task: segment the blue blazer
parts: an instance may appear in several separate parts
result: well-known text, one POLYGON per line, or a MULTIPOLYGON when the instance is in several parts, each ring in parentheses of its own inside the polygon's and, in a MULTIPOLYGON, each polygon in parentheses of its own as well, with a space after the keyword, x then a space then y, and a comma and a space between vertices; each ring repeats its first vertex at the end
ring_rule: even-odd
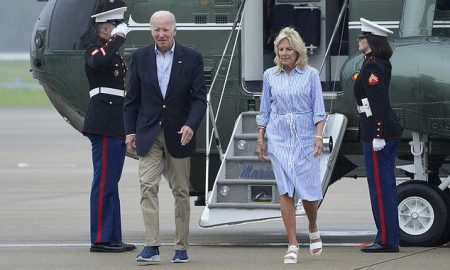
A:
POLYGON ((192 49, 188 48, 176 43, 175 46, 171 72, 165 99, 162 96, 158 81, 155 48, 154 44, 138 49, 133 53, 124 105, 124 122, 126 134, 136 134, 136 147, 138 156, 145 156, 151 148, 159 132, 163 127, 165 140, 169 153, 176 158, 183 158, 191 156, 194 152, 196 147, 196 133, 206 110, 206 89, 203 60, 200 54, 192 49), (178 132, 184 124, 188 126, 195 132, 192 139, 187 145, 181 146, 181 136, 178 132))

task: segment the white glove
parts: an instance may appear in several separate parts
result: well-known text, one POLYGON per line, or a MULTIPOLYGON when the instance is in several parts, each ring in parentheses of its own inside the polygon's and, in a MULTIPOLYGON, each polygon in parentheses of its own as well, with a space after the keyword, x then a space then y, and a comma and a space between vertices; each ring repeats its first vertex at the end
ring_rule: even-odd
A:
POLYGON ((375 151, 379 151, 383 149, 385 147, 386 143, 384 139, 375 139, 377 138, 373 139, 373 150, 375 151))
POLYGON ((122 34, 125 38, 128 32, 129 32, 129 28, 128 27, 125 23, 121 23, 111 31, 111 36, 118 34, 122 36, 122 34))

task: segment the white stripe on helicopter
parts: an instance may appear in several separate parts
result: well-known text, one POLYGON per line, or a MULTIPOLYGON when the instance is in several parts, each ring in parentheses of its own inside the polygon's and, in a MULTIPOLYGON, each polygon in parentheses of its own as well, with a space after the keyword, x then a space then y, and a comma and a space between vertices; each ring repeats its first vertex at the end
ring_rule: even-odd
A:
MULTIPOLYGON (((374 21, 374 22, 387 28, 396 29, 398 29, 400 24, 400 22, 398 21, 374 21)), ((450 21, 440 20, 442 21, 434 21, 433 24, 433 28, 450 28, 450 21)), ((361 29, 361 23, 358 21, 351 21, 353 22, 349 22, 349 29, 361 29)))
MULTIPOLYGON (((204 23, 200 24, 196 23, 177 23, 177 30, 190 30, 188 31, 195 30, 211 30, 215 31, 220 30, 231 30, 233 26, 233 23, 224 23, 220 24, 216 23, 204 23)), ((130 29, 130 31, 150 31, 150 27, 149 23, 139 23, 134 21, 132 17, 133 16, 130 16, 128 22, 128 26, 130 29)), ((237 31, 240 27, 240 23, 238 23, 236 29, 237 31)))

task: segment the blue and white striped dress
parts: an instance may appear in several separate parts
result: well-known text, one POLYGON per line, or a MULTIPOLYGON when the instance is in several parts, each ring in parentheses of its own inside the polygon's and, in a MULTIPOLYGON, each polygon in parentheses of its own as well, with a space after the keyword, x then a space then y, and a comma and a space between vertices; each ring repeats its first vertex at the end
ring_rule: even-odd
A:
POLYGON ((314 201, 322 199, 320 175, 320 159, 314 157, 313 139, 316 134, 316 124, 326 118, 319 74, 315 68, 306 65, 303 69, 295 68, 288 74, 282 69, 278 72, 278 67, 269 68, 264 72, 262 97, 259 115, 256 117, 257 125, 266 127, 266 136, 268 140, 268 150, 280 195, 286 194, 290 197, 294 197, 294 190, 302 200, 314 201))

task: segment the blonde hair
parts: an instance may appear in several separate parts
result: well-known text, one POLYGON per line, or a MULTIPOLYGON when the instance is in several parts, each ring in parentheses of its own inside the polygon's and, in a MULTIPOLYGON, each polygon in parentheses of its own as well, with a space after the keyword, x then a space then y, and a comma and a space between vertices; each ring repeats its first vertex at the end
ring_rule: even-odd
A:
POLYGON ((274 42, 274 51, 276 55, 274 59, 274 63, 278 66, 278 71, 280 71, 283 67, 281 63, 278 51, 278 46, 283 39, 287 39, 289 41, 290 45, 297 54, 298 57, 295 63, 295 66, 302 69, 306 66, 308 62, 307 53, 306 47, 304 42, 297 31, 291 27, 284 27, 280 32, 274 42))

